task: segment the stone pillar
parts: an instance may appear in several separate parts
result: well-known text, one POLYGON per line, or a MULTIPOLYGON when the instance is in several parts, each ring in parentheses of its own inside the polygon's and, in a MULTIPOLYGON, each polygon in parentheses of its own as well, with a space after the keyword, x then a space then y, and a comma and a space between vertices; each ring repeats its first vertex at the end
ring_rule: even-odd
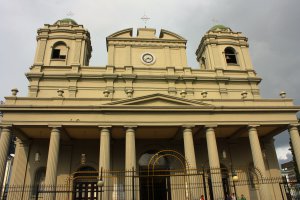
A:
MULTIPOLYGON (((60 142, 60 131, 58 127, 53 127, 51 131, 49 146, 48 156, 47 163, 45 181, 45 189, 50 188, 55 190, 57 178, 57 170, 59 154, 60 142)), ((54 199, 52 198, 46 198, 49 199, 54 199)))
POLYGON ((99 172, 101 171, 101 167, 104 171, 106 170, 110 170, 110 134, 109 127, 99 127, 101 128, 100 137, 100 147, 99 164, 99 172))
POLYGON ((12 172, 10 180, 10 185, 21 185, 25 183, 26 171, 26 167, 28 163, 30 144, 31 143, 27 140, 22 140, 18 138, 17 138, 15 143, 16 143, 15 151, 15 155, 12 168, 12 172))
POLYGON ((126 127, 126 137, 125 141, 126 145, 125 150, 125 171, 126 169, 125 178, 125 192, 126 200, 130 200, 137 199, 136 194, 135 192, 138 187, 136 185, 135 179, 131 178, 136 174, 132 171, 132 169, 136 170, 136 158, 135 139, 135 132, 134 127, 126 127), (133 196, 133 195, 135 195, 134 199, 133 196), (133 186, 134 184, 134 188, 133 186))
POLYGON ((196 162, 194 146, 192 131, 192 128, 190 127, 184 127, 183 136, 184 141, 184 145, 185 157, 189 165, 188 167, 187 165, 187 169, 196 169, 196 162))
MULTIPOLYGON (((2 127, 2 129, 0 139, 0 188, 2 187, 4 179, 5 173, 6 168, 7 158, 9 151, 10 144, 11 138, 11 128, 6 126, 4 127, 2 127)), ((1 195, 1 189, 0 191, 0 197, 1 195)))
MULTIPOLYGON (((102 177, 104 182, 104 186, 102 189, 102 194, 101 192, 102 198, 103 200, 110 199, 109 197, 110 191, 105 188, 112 188, 112 185, 111 187, 109 178, 110 163, 110 133, 109 128, 111 127, 99 127, 101 128, 100 135, 100 144, 99 163, 99 179, 101 176, 101 168, 102 170, 102 177)), ((101 199, 100 197, 97 199, 101 199)))
MULTIPOLYGON (((254 167, 259 170, 261 176, 264 178, 266 177, 266 173, 265 166, 262 153, 258 135, 256 127, 258 126, 249 126, 249 137, 251 150, 253 159, 254 167)), ((261 184, 259 189, 260 197, 261 200, 266 200, 270 199, 270 195, 268 193, 268 185, 266 184, 261 184)))
POLYGON ((294 124, 289 126, 289 131, 292 144, 293 148, 296 161, 298 166, 298 170, 300 171, 300 140, 298 128, 299 124, 294 124))
POLYGON ((221 172, 219 160, 216 138, 214 128, 213 126, 207 126, 206 129, 206 138, 207 142, 208 154, 210 170, 210 175, 213 191, 213 196, 215 200, 222 200, 225 198, 224 197, 221 172))
POLYGON ((190 199, 200 199, 199 188, 196 187, 199 186, 200 182, 197 175, 197 170, 195 154, 193 136, 192 131, 192 127, 188 126, 186 127, 184 127, 183 134, 184 146, 185 158, 187 162, 186 165, 187 174, 189 175, 189 187, 190 191, 188 191, 190 196, 191 196, 190 199))

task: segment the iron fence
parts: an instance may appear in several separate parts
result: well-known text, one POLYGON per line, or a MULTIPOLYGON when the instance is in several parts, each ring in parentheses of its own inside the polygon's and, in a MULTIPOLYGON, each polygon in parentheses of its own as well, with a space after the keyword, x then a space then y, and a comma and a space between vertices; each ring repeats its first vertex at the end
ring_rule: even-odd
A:
POLYGON ((203 169, 175 170, 156 169, 148 170, 141 169, 137 171, 133 170, 123 171, 102 171, 99 173, 95 171, 85 171, 76 173, 69 177, 63 185, 52 186, 44 185, 10 185, 1 189, 1 200, 38 200, 42 199, 61 200, 152 200, 199 200, 202 194, 206 200, 225 199, 225 194, 238 193, 237 196, 241 195, 236 190, 244 186, 256 188, 263 184, 273 184, 280 187, 283 199, 290 200, 299 199, 299 188, 297 184, 282 183, 282 177, 261 177, 259 173, 252 170, 246 170, 242 168, 236 169, 232 172, 229 172, 224 169, 202 168, 203 169), (237 181, 232 177, 238 177, 237 181))

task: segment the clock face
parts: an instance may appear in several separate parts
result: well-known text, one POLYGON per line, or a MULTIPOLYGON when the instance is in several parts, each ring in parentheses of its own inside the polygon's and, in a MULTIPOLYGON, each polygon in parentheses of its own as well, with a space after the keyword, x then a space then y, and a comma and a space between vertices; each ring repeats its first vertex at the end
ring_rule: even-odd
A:
POLYGON ((155 61, 155 57, 150 53, 144 53, 143 55, 142 53, 141 59, 143 63, 149 65, 149 64, 153 64, 155 61))

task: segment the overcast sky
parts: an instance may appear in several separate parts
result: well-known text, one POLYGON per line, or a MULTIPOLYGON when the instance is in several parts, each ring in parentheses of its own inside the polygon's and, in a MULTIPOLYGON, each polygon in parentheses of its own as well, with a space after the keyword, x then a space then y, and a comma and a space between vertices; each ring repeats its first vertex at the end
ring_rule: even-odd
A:
MULTIPOLYGON (((158 33, 161 28, 169 30, 185 37, 188 41, 187 45, 188 63, 190 67, 198 68, 194 53, 202 37, 209 28, 218 23, 228 26, 233 30, 242 32, 249 38, 250 50, 254 67, 258 74, 263 80, 260 86, 262 97, 267 98, 278 98, 278 94, 282 90, 286 91, 287 97, 295 99, 295 104, 300 105, 299 79, 300 75, 300 59, 299 52, 300 42, 299 38, 300 34, 300 0, 253 0, 249 1, 237 0, 114 0, 107 1, 101 0, 14 0, 6 1, 0 0, 0 18, 2 19, 0 35, 0 99, 11 94, 10 90, 16 86, 19 90, 19 96, 26 96, 28 83, 24 73, 28 71, 33 62, 36 45, 36 30, 46 24, 52 24, 59 19, 70 17, 69 13, 74 13, 71 17, 90 31, 93 49, 90 66, 104 66, 107 62, 107 56, 105 38, 109 35, 119 30, 132 27, 136 29, 145 25, 140 18, 145 14, 151 18, 146 27, 156 28, 158 33)), ((277 153, 281 163, 292 157, 288 150, 288 133, 283 133, 276 138, 277 153)))

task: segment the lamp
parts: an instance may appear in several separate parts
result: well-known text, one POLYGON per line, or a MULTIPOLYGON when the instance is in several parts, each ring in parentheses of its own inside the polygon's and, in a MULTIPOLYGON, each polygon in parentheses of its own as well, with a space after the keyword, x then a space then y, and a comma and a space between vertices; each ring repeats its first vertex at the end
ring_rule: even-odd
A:
POLYGON ((100 195, 100 200, 102 200, 102 195, 104 183, 103 178, 103 168, 101 167, 100 173, 100 177, 98 178, 97 185, 99 189, 100 195))
POLYGON ((227 157, 226 151, 224 149, 222 152, 223 159, 226 159, 227 157))
POLYGON ((97 181, 97 186, 99 187, 103 187, 104 185, 104 181, 100 179, 97 181))
POLYGON ((235 182, 239 181, 237 180, 239 179, 237 174, 235 170, 232 170, 232 177, 234 189, 235 196, 237 197, 236 187, 235 182))
POLYGON ((82 165, 85 165, 86 163, 86 154, 81 154, 81 160, 80 160, 82 165))
POLYGON ((235 170, 232 172, 232 180, 235 182, 239 181, 237 180, 239 179, 237 174, 235 170))
POLYGON ((37 152, 36 151, 35 156, 34 158, 35 162, 39 162, 40 160, 40 154, 41 153, 37 152))

